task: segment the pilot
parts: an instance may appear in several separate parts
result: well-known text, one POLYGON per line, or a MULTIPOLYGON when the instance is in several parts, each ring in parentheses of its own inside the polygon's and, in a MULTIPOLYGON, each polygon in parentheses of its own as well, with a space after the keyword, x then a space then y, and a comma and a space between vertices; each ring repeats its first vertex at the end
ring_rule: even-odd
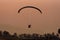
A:
POLYGON ((31 25, 28 25, 28 28, 31 28, 31 25))

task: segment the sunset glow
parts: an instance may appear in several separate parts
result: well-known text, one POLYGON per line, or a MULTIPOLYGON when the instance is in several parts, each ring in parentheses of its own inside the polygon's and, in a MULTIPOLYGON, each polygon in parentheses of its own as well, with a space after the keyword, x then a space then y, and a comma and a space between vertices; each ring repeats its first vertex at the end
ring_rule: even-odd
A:
POLYGON ((23 33, 41 33, 42 34, 46 32, 46 33, 57 32, 57 29, 60 28, 60 0, 0 0, 0 30, 6 30, 11 32, 12 33, 17 32, 18 34, 23 33), (21 13, 18 14, 18 10, 22 7, 24 6, 34 6, 42 10, 43 13, 41 14, 40 15, 39 11, 35 10, 36 9, 29 8, 22 10, 21 13), (29 29, 27 28, 28 24, 30 24, 31 23, 32 27, 29 29), (29 19, 29 15, 31 15, 31 20, 29 19), (30 21, 30 22, 29 22, 29 21, 30 21))

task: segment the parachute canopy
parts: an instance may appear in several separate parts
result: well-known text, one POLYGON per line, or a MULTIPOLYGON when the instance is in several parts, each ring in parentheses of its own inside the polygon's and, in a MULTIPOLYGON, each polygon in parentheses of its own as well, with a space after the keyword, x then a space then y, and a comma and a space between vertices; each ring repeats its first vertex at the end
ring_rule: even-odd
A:
POLYGON ((37 10, 42 14, 42 12, 39 8, 32 6, 25 6, 21 8, 18 10, 18 12, 19 14, 21 10, 27 8, 33 8, 37 10))

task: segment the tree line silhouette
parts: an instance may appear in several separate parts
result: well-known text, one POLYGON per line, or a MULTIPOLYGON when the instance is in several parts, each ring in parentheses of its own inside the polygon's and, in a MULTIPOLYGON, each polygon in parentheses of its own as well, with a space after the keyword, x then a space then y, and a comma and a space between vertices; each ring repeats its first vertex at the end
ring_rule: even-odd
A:
POLYGON ((23 34, 17 35, 17 33, 15 33, 12 35, 7 31, 2 31, 4 32, 0 31, 0 40, 60 40, 59 33, 60 35, 60 29, 58 29, 58 33, 56 35, 53 31, 51 34, 49 33, 41 35, 39 34, 34 33, 32 34, 23 34))

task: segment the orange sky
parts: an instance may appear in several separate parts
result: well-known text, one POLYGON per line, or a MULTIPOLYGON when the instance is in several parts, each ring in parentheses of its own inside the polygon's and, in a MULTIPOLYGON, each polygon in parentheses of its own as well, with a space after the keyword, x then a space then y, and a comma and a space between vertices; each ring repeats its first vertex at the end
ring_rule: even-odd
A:
POLYGON ((53 32, 57 32, 57 28, 59 28, 60 26, 60 13, 59 15, 60 11, 60 0, 0 0, 0 30, 6 30, 11 32, 12 33, 17 32, 18 34, 21 33, 43 33, 47 32, 45 33, 50 32, 50 33, 53 32), (42 10, 43 14, 40 14, 39 11, 38 11, 34 9, 27 9, 29 8, 22 10, 20 14, 18 14, 18 9, 19 9, 24 6, 28 6, 26 5, 30 6, 29 5, 37 7, 42 10), (27 26, 29 23, 31 23, 32 27, 31 29, 28 29, 27 26), (29 21, 29 19, 29 15, 31 15, 31 17, 29 21), (31 22, 29 22, 30 20, 31 22), (29 11, 28 12, 28 10, 29 10, 29 11))

